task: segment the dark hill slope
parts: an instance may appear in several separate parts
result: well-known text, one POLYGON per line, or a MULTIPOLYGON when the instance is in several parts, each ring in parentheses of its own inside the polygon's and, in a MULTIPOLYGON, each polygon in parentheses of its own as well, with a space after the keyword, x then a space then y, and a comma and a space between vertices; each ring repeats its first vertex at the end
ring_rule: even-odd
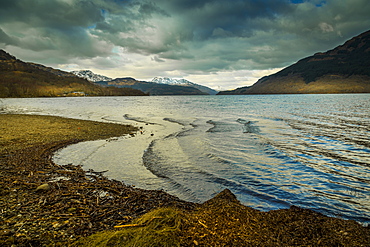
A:
POLYGON ((315 55, 305 58, 290 66, 272 75, 264 77, 259 80, 252 86, 239 88, 235 90, 219 92, 222 94, 294 94, 317 93, 370 93, 370 30, 349 40, 342 45, 335 48, 324 53, 316 53, 315 55))
POLYGON ((39 64, 27 63, 17 59, 3 50, 0 50, 0 97, 45 97, 85 95, 97 96, 116 95, 146 95, 142 92, 134 89, 120 88, 106 88, 93 84, 70 73, 44 66, 39 64))

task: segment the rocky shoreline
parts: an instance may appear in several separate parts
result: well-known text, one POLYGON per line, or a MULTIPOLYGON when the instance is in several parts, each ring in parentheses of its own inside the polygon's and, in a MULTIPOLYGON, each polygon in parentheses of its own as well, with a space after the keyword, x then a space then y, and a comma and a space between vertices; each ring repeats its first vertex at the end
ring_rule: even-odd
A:
MULTIPOLYGON (((170 224, 171 234, 167 240, 182 246, 339 246, 370 246, 370 229, 353 222, 324 216, 310 210, 293 207, 291 209, 263 212, 241 205, 232 193, 226 190, 211 200, 200 205, 184 201, 162 191, 149 191, 127 186, 123 182, 105 178, 103 172, 95 171, 84 171, 82 167, 73 165, 59 166, 52 162, 52 154, 58 149, 83 140, 103 139, 126 134, 134 135, 137 129, 128 126, 43 116, 17 115, 0 115, 0 122, 2 130, 0 144, 0 246, 93 246, 97 244, 95 236, 107 232, 123 234, 127 230, 116 226, 140 226, 140 232, 151 224, 131 224, 156 209, 164 208, 175 210, 178 221, 171 218, 160 225, 170 224), (176 227, 171 226, 176 221, 176 227)), ((128 241, 127 237, 119 238, 115 234, 117 242, 110 240, 109 246, 128 246, 121 241, 128 241)), ((150 223, 164 217, 151 216, 150 223)), ((143 236, 149 239, 153 230, 143 236)), ((161 242, 160 246, 166 246, 166 242, 161 242)), ((107 240, 110 235, 103 235, 107 240)))
POLYGON ((0 240, 9 245, 24 246, 57 245, 64 246, 83 236, 87 236, 102 230, 111 229, 116 225, 125 224, 137 217, 157 207, 164 206, 175 206, 185 208, 192 208, 193 204, 182 201, 161 191, 147 191, 126 186, 121 182, 107 179, 100 172, 84 172, 81 167, 72 165, 58 166, 51 162, 51 156, 54 151, 74 142, 58 142, 25 149, 2 159, 1 176, 1 216, 3 224, 1 227, 0 240))
POLYGON ((52 155, 56 150, 79 141, 99 138, 107 138, 124 134, 134 135, 135 128, 113 124, 107 124, 44 116, 14 115, 0 115, 3 131, 1 141, 0 196, 1 219, 0 232, 0 245, 5 246, 66 246, 82 236, 87 236, 99 231, 109 229, 119 224, 124 224, 156 207, 167 206, 174 206, 182 208, 193 208, 194 204, 182 201, 175 197, 161 191, 148 191, 126 186, 121 182, 107 179, 102 173, 93 171, 85 172, 81 167, 72 165, 62 166, 57 165, 52 162, 52 155), (56 124, 58 122, 67 128, 59 128, 59 124, 48 130, 45 124, 56 124), (23 134, 33 132, 37 137, 32 141, 29 136, 23 134), (55 135, 64 140, 49 142, 55 135), (71 134, 81 139, 69 139, 71 134), (38 138, 43 138, 45 143, 39 142, 38 138), (22 144, 27 148, 21 148, 22 144), (78 134, 72 133, 77 130, 78 134), (99 127, 94 129, 95 125, 99 127))

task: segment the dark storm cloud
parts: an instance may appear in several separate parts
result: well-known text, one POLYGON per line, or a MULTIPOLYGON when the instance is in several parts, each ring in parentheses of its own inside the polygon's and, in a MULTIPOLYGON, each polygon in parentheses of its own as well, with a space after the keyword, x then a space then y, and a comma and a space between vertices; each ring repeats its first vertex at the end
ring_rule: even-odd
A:
MULTIPOLYGON (((254 31, 262 29, 267 30, 271 27, 266 25, 265 19, 272 23, 279 15, 283 15, 294 11, 294 7, 285 1, 184 1, 179 0, 175 1, 155 1, 156 5, 149 2, 134 2, 130 3, 131 11, 136 7, 138 10, 135 16, 131 14, 135 11, 121 15, 111 14, 107 20, 97 24, 96 30, 92 32, 105 40, 111 42, 115 45, 124 47, 129 51, 147 55, 156 54, 165 59, 186 59, 194 56, 188 54, 198 47, 204 47, 203 43, 209 40, 217 40, 221 44, 229 42, 228 38, 248 38, 254 35, 254 31)), ((227 60, 239 60, 231 57, 227 60)))
POLYGON ((140 3, 139 12, 145 16, 150 16, 150 17, 154 14, 160 14, 166 16, 170 16, 167 12, 160 8, 153 2, 143 2, 145 3, 141 4, 140 3))
MULTIPOLYGON (((206 63, 203 58, 208 57, 213 61, 216 57, 223 64, 225 69, 239 67, 235 62, 242 63, 252 69, 271 68, 285 66, 303 57, 319 51, 324 51, 340 44, 347 39, 364 31, 370 26, 370 19, 368 15, 370 11, 369 1, 364 0, 348 1, 301 1, 294 3, 287 1, 223 1, 219 0, 199 1, 155 1, 170 13, 178 23, 171 32, 176 34, 165 40, 171 45, 171 58, 176 59, 182 59, 183 52, 178 51, 185 47, 196 55, 195 59, 200 58, 206 63), (175 42, 183 44, 181 46, 174 46, 175 42)), ((162 58, 168 58, 166 51, 158 55, 162 58)), ((208 66, 211 70, 216 66, 208 66)))
MULTIPOLYGON (((166 14, 152 2, 142 3, 131 1, 97 0, 88 1, 82 0, 20 0, 14 1, 4 0, 0 0, 0 22, 1 34, 0 43, 7 45, 19 46, 24 49, 29 49, 33 51, 52 50, 61 57, 86 57, 107 56, 111 54, 110 49, 106 49, 98 46, 104 45, 107 47, 119 44, 120 37, 116 37, 111 34, 133 31, 141 26, 145 25, 144 20, 151 17, 155 13, 166 14), (105 40, 105 44, 100 42, 105 40)), ((136 42, 121 42, 123 46, 129 47, 136 42)))
POLYGON ((13 44, 14 45, 18 44, 18 40, 16 38, 12 37, 11 37, 8 35, 0 28, 0 43, 5 43, 3 44, 9 45, 13 44))
POLYGON ((14 1, 4 0, 0 0, 0 22, 21 22, 33 27, 45 27, 59 29, 68 29, 77 26, 86 27, 102 20, 101 12, 92 1, 68 1, 46 0, 20 0, 14 1))
POLYGON ((204 39, 215 38, 215 32, 222 30, 226 36, 247 37, 252 35, 253 30, 261 28, 262 27, 253 25, 253 21, 257 19, 267 19, 272 20, 281 15, 288 14, 294 11, 294 6, 285 1, 270 0, 268 1, 242 1, 238 0, 234 1, 210 0, 206 1, 186 1, 181 0, 177 1, 163 1, 164 6, 166 3, 170 11, 175 11, 175 15, 180 15, 184 21, 182 28, 191 29, 196 36, 193 38, 200 39, 204 39))
POLYGON ((96 7, 94 3, 90 1, 74 1, 40 0, 20 0, 14 1, 0 0, 0 27, 7 33, 17 38, 17 42, 7 43, 7 45, 14 45, 26 50, 37 51, 44 51, 55 50, 55 56, 62 62, 64 56, 93 57, 102 53, 100 49, 96 49, 96 42, 88 32, 88 28, 98 22, 103 20, 100 9, 96 7))
POLYGON ((131 54, 149 56, 149 60, 170 68, 168 64, 174 61, 177 67, 172 69, 183 70, 189 73, 208 73, 220 70, 257 69, 266 69, 286 66, 299 59, 319 51, 330 49, 342 43, 347 39, 367 30, 370 25, 370 1, 366 0, 304 0, 235 0, 231 1, 223 0, 100 0, 0 0, 0 47, 25 53, 29 52, 41 58, 43 53, 50 60, 54 59, 55 63, 66 63, 70 60, 96 58, 102 63, 106 57, 107 66, 115 66, 112 55, 120 49, 128 56, 131 54))

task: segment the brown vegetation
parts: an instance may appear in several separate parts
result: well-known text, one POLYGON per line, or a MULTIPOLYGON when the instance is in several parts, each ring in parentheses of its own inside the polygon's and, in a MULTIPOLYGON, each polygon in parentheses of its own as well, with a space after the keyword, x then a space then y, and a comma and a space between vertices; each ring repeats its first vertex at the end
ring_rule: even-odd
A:
POLYGON ((294 206, 289 209, 261 212, 242 205, 230 191, 226 189, 210 200, 198 206, 194 210, 186 211, 174 208, 162 208, 154 210, 135 220, 131 224, 119 225, 117 230, 104 231, 82 239, 75 243, 75 246, 93 246, 97 247, 114 246, 368 246, 370 242, 370 229, 362 227, 358 223, 324 216, 311 210, 303 209, 294 206))
POLYGON ((103 87, 92 83, 67 72, 65 72, 33 63, 26 63, 19 60, 0 49, 0 97, 46 97, 69 96, 81 96, 79 95, 75 95, 74 92, 83 92, 83 95, 96 96, 118 96, 141 95, 146 95, 142 91, 129 88, 103 87))
MULTIPOLYGON (((366 76, 352 76, 346 77, 338 75, 328 75, 318 78, 317 80, 306 84, 301 76, 290 76, 270 78, 266 79, 266 81, 262 80, 251 87, 241 88, 228 92, 231 94, 329 94, 352 93, 370 93, 370 77, 366 76)), ((228 94, 227 91, 222 94, 228 94)))
POLYGON ((308 94, 321 93, 325 94, 330 93, 370 93, 370 30, 351 39, 344 44, 324 53, 316 53, 315 55, 302 59, 296 63, 272 75, 264 77, 259 80, 252 86, 239 88, 234 90, 221 92, 218 94, 308 94))

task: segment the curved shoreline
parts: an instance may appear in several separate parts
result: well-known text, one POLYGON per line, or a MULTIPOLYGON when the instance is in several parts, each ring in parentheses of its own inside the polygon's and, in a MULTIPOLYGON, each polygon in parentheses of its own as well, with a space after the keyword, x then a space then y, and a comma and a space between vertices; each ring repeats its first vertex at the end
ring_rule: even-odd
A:
POLYGON ((0 160, 1 164, 0 173, 1 194, 0 205, 1 210, 0 219, 0 242, 2 246, 10 246, 14 244, 21 246, 67 245, 84 236, 88 236, 99 231, 110 229, 117 225, 126 223, 155 208, 165 206, 173 206, 186 209, 193 208, 195 204, 182 201, 175 197, 161 191, 152 191, 139 189, 127 186, 123 182, 108 179, 101 173, 92 171, 86 172, 79 166, 70 165, 58 166, 52 162, 52 154, 57 150, 71 144, 86 140, 103 139, 133 133, 137 128, 127 126, 46 116, 24 115, 8 115, 0 115, 0 122, 3 132, 1 137, 0 160), (44 188, 38 186, 49 184, 44 188))
POLYGON ((127 186, 119 181, 107 179, 102 173, 91 171, 83 171, 81 167, 72 165, 59 166, 52 162, 51 157, 55 151, 70 144, 83 140, 103 139, 130 133, 137 130, 133 127, 56 117, 28 115, 0 115, 0 124, 2 131, 0 142, 0 185, 0 206, 1 210, 0 243, 4 246, 16 245, 21 246, 69 245, 79 239, 106 230, 113 230, 115 225, 123 225, 158 207, 175 207, 183 211, 183 224, 178 236, 182 245, 203 245, 208 246, 238 244, 238 246, 258 244, 262 246, 283 245, 340 245, 363 246, 370 245, 370 227, 364 227, 353 221, 348 221, 324 216, 315 212, 294 207, 290 209, 262 212, 241 205, 232 194, 224 192, 219 196, 201 205, 183 201, 162 191, 143 190, 127 186))

